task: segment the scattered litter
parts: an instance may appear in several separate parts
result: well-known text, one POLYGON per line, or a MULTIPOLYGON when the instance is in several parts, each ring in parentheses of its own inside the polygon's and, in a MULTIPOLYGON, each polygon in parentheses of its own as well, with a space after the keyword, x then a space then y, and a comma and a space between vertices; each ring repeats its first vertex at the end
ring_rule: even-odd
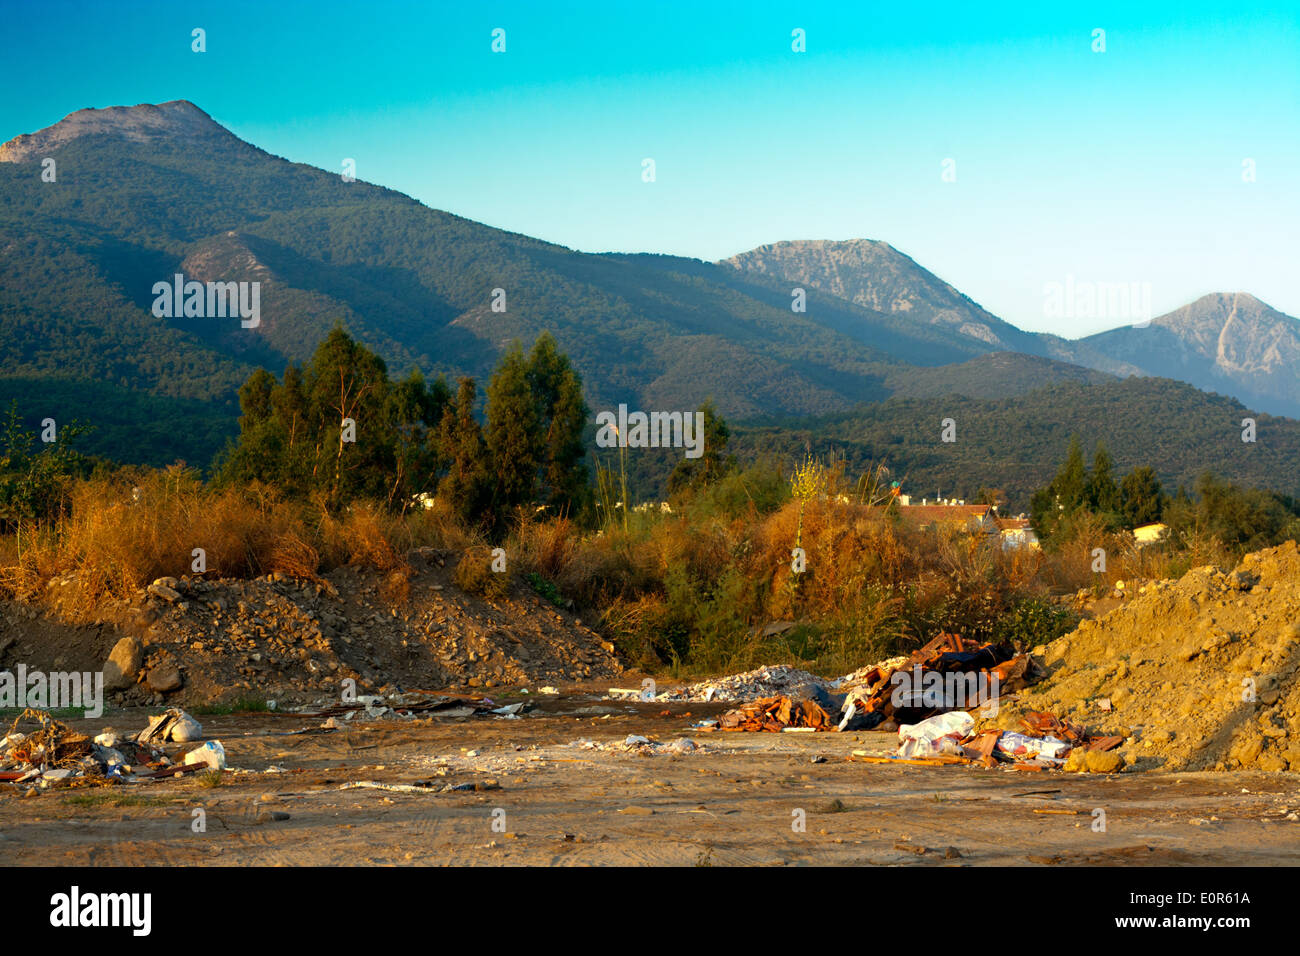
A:
POLYGON ((356 701, 338 705, 327 709, 304 714, 302 716, 327 718, 322 729, 341 729, 344 723, 359 718, 371 720, 424 717, 448 719, 463 718, 479 715, 491 715, 507 718, 516 718, 533 706, 527 702, 499 705, 488 698, 448 696, 415 691, 382 698, 376 695, 359 695, 356 701))
POLYGON ((199 740, 202 736, 202 726, 195 718, 179 708, 170 708, 162 714, 150 717, 148 726, 135 736, 135 741, 141 744, 162 743, 168 741, 182 743, 199 740))
POLYGON ((215 770, 223 770, 226 766, 226 755, 223 745, 218 741, 212 740, 204 743, 194 750, 187 753, 183 759, 183 763, 187 765, 202 763, 215 770))

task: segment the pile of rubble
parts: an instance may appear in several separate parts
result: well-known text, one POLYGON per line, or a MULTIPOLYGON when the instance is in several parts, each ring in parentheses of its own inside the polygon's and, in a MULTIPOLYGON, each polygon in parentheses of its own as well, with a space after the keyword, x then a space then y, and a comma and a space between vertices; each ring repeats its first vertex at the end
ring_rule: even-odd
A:
POLYGON ((900 762, 916 765, 975 764, 990 768, 1003 764, 1025 770, 1062 769, 1072 771, 1113 773, 1124 768, 1124 759, 1112 751, 1124 741, 1121 736, 1095 736, 1085 728, 1047 713, 1031 712, 1021 718, 1020 730, 1003 730, 993 727, 975 731, 976 721, 970 712, 954 710, 931 716, 920 722, 899 727, 900 747, 894 757, 875 757, 862 751, 854 751, 855 758, 877 763, 900 762))
POLYGON ((912 723, 938 713, 977 706, 996 709, 1002 695, 1015 692, 1033 682, 1041 673, 1030 657, 1008 645, 982 644, 950 634, 941 634, 913 654, 867 667, 831 682, 788 668, 768 668, 705 685, 711 689, 721 685, 734 694, 758 684, 765 688, 773 684, 772 675, 777 674, 786 692, 758 697, 723 715, 719 720, 701 722, 702 729, 762 731, 809 730, 896 730, 903 723, 912 723))
POLYGON ((160 578, 127 600, 104 600, 96 606, 101 617, 91 625, 68 625, 61 620, 61 606, 77 607, 78 584, 73 576, 50 580, 41 609, 11 601, 0 601, 0 667, 19 660, 33 670, 104 671, 108 703, 119 706, 201 705, 255 698, 288 704, 335 696, 345 678, 381 694, 423 686, 476 693, 494 688, 611 678, 623 671, 612 646, 574 614, 541 598, 521 579, 512 575, 502 596, 489 600, 461 591, 453 574, 460 553, 423 547, 407 554, 407 567, 387 574, 345 566, 310 581, 276 573, 250 580, 201 577, 160 578))
POLYGON ((203 736, 200 722, 178 708, 150 718, 145 729, 128 738, 109 727, 93 739, 71 729, 42 710, 24 710, 0 742, 0 781, 21 785, 47 787, 60 782, 89 781, 103 783, 125 783, 171 777, 200 770, 225 768, 225 751, 220 741, 206 741, 182 755, 168 756, 165 743, 195 743, 203 736), (34 723, 35 727, 24 732, 18 727, 34 723))
POLYGON ((1300 771, 1300 582, 1300 551, 1294 541, 1246 555, 1235 569, 1195 568, 1178 580, 1140 586, 1117 608, 1036 651, 1049 675, 997 718, 1001 726, 1011 726, 1019 717, 1018 710, 1050 711, 1127 739, 1119 755, 1139 769, 1300 771))
POLYGON ((1014 693, 1034 682, 1042 673, 1031 657, 1006 644, 980 643, 951 634, 942 633, 897 666, 879 665, 866 669, 858 686, 847 693, 842 709, 845 715, 840 729, 871 729, 894 730, 904 723, 914 723, 940 712, 978 707, 995 712, 1003 696, 1014 693))
POLYGON ((813 700, 797 700, 788 696, 775 696, 750 702, 723 715, 716 725, 718 729, 726 731, 765 731, 778 732, 788 730, 835 730, 835 722, 821 705, 813 700))
POLYGON ((802 670, 785 665, 763 666, 748 672, 705 681, 656 693, 649 693, 634 689, 610 688, 606 695, 613 699, 637 699, 660 702, 713 702, 736 703, 783 695, 805 696, 814 689, 829 687, 832 682, 802 670))

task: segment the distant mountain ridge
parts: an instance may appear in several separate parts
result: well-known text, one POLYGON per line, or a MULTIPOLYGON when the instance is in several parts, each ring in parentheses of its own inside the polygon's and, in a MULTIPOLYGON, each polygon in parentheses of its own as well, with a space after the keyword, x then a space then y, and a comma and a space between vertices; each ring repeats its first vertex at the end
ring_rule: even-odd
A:
MULTIPOLYGON (((277 157, 243 141, 187 101, 80 111, 47 128, 0 145, 0 397, 19 399, 24 415, 97 424, 96 452, 157 465, 181 457, 203 466, 235 427, 237 388, 258 365, 279 373, 287 362, 304 360, 337 321, 379 353, 399 375, 414 364, 427 374, 474 375, 484 382, 504 347, 549 329, 580 370, 593 411, 625 402, 640 409, 690 410, 709 398, 733 422, 821 420, 893 398, 891 408, 960 409, 954 395, 985 403, 1008 401, 1048 388, 1069 387, 1071 396, 1147 394, 1113 390, 1113 375, 1163 374, 1231 394, 1244 375, 1256 378, 1269 399, 1285 392, 1294 321, 1248 296, 1207 297, 1140 330, 1118 330, 1075 342, 1027 333, 1001 320, 885 242, 780 242, 714 264, 676 256, 584 253, 431 209, 400 193, 277 157), (180 272, 196 280, 260 282, 262 323, 251 332, 232 322, 156 317, 150 311, 152 286, 180 272), (792 310, 791 282, 807 292, 806 312, 792 310), (57 160, 57 183, 41 181, 45 158, 57 160), (1168 355, 1153 356, 1155 336, 1168 336, 1168 355), (492 308, 499 288, 505 309, 492 308)), ((1162 416, 1196 414, 1208 420, 1228 408, 1186 389, 1160 391, 1162 416)), ((1034 403, 1016 405, 1033 429, 1034 403)))
POLYGON ((809 286, 874 309, 908 317, 917 323, 948 330, 954 339, 989 352, 1008 350, 1046 357, 1120 376, 1138 375, 1174 378, 1205 390, 1227 394, 1273 414, 1300 415, 1300 322, 1244 292, 1210 294, 1154 320, 1147 327, 1126 326, 1075 340, 1023 331, 1001 320, 885 242, 857 239, 845 241, 788 241, 763 246, 720 261, 742 272, 809 286))
POLYGON ((719 262, 740 270, 808 284, 861 306, 883 312, 907 315, 915 323, 941 327, 960 337, 979 343, 988 351, 1005 350, 1044 354, 1034 335, 1023 332, 990 313, 886 242, 864 239, 842 241, 788 241, 762 246, 719 262))

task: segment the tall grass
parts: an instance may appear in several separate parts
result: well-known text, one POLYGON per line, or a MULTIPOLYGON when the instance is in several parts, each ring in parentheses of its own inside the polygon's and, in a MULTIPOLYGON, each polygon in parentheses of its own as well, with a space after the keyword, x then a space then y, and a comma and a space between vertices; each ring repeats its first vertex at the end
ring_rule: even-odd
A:
MULTIPOLYGON (((1176 576, 1195 564, 1226 563, 1232 556, 1214 539, 1195 535, 1165 547, 1136 548, 1130 536, 1081 519, 1052 552, 1002 549, 1000 541, 950 528, 919 529, 902 520, 880 472, 851 483, 840 468, 806 469, 794 486, 774 468, 757 466, 737 472, 671 509, 625 510, 590 531, 566 517, 541 518, 526 508, 515 514, 505 543, 509 569, 592 620, 639 667, 689 673, 731 670, 784 660, 840 673, 893 653, 913 649, 943 630, 983 639, 1019 639, 1034 644, 1058 632, 1063 620, 1044 596, 1090 587, 1105 592, 1121 579, 1176 576), (791 553, 797 545, 806 553, 806 569, 796 574, 791 553), (779 620, 795 624, 774 634, 763 626, 779 620), (1105 553, 1105 570, 1096 571, 1098 548, 1105 553)), ((174 468, 74 483, 67 516, 0 539, 0 588, 15 598, 38 601, 53 579, 60 579, 61 614, 89 619, 106 596, 126 598, 158 577, 194 574, 195 548, 205 553, 206 575, 245 578, 278 572, 309 580, 346 564, 382 571, 390 600, 405 600, 412 586, 408 555, 416 548, 431 547, 471 556, 455 565, 468 588, 488 593, 474 574, 486 565, 485 541, 442 505, 396 514, 373 502, 332 511, 322 502, 288 501, 269 488, 206 487, 192 471, 174 468)), ((614 504, 612 476, 606 476, 607 503, 614 504)))

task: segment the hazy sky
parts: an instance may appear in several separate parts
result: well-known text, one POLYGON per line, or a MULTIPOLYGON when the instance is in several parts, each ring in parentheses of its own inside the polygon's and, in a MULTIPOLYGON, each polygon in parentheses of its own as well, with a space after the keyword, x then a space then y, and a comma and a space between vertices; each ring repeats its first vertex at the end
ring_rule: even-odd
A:
POLYGON ((463 216, 587 251, 652 251, 715 259, 780 239, 864 237, 888 241, 995 313, 1021 327, 1075 336, 1117 323, 1045 318, 1044 285, 1053 282, 1147 282, 1157 314, 1212 291, 1247 291, 1300 317, 1300 3, 1195 3, 1004 4, 626 3, 356 3, 70 3, 0 0, 0 55, 7 89, 0 101, 0 140, 49 125, 76 108, 191 99, 238 135, 280 156, 334 170, 354 157, 358 175, 463 216), (207 30, 207 53, 190 51, 194 27, 207 30), (506 53, 491 52, 493 28, 506 30, 506 53), (791 51, 793 29, 806 31, 806 53, 791 51), (641 181, 644 158, 655 159, 656 182, 641 181), (1095 29, 1105 29, 1105 52, 1093 52, 1095 29), (947 158, 955 162, 956 182, 942 181, 947 158), (1255 163, 1256 182, 1242 181, 1246 159, 1255 163))

